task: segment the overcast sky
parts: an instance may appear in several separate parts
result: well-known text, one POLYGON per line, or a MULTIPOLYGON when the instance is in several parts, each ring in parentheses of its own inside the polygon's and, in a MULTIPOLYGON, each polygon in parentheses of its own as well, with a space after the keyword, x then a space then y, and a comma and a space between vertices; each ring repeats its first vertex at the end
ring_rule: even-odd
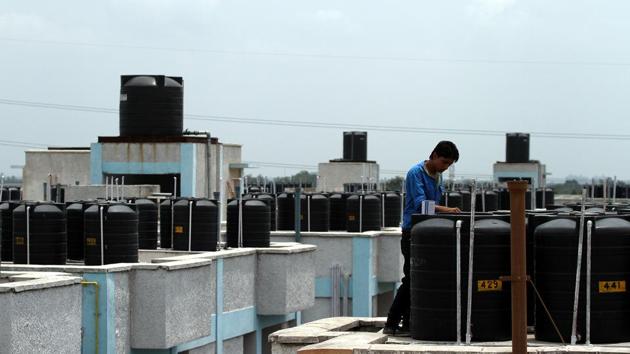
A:
MULTIPOLYGON (((385 126, 379 129, 368 128, 368 157, 388 171, 403 171, 426 156, 440 139, 453 140, 460 148, 461 159, 456 165, 457 174, 491 175, 493 162, 505 159, 505 131, 532 132, 530 158, 541 160, 556 178, 569 175, 612 176, 630 180, 630 40, 630 1, 490 0, 450 1, 292 0, 138 0, 64 1, 4 0, 0 2, 0 119, 0 144, 13 141, 47 145, 87 146, 99 136, 118 135, 118 114, 70 110, 68 105, 118 109, 120 74, 164 74, 184 77, 185 113, 207 116, 207 120, 184 120, 187 129, 209 131, 223 142, 243 144, 243 160, 313 166, 342 155, 342 132, 369 126, 385 126), (326 123, 332 128, 273 125, 267 120, 326 123), (575 139, 564 136, 546 137, 539 133, 605 135, 600 139, 575 139), (213 115, 252 120, 263 124, 211 120, 213 115), (43 103, 61 105, 61 109, 34 107, 43 103), (470 130, 490 131, 481 135, 470 130)), ((24 164, 24 147, 0 146, 0 170, 8 174, 22 174, 9 166, 24 164)), ((289 175, 300 169, 260 166, 250 174, 289 175)))

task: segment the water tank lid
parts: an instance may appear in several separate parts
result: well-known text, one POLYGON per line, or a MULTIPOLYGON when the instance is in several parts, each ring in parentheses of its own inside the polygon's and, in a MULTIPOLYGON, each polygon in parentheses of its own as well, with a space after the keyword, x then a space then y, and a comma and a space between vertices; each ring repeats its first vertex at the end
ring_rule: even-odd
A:
POLYGON ((165 77, 164 86, 167 87, 182 87, 182 84, 181 84, 175 80, 169 77, 165 77))
MULTIPOLYGON (((157 82, 155 77, 147 76, 136 76, 125 83, 124 86, 157 86, 157 82)), ((169 79, 173 81, 175 80, 169 79)))

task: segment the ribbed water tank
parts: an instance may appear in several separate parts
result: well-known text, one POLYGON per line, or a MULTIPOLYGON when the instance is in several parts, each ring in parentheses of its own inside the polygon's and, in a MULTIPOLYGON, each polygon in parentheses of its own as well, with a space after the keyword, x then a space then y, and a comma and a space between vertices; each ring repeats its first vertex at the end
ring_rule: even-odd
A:
POLYGON ((174 236, 174 231, 172 227, 172 215, 173 200, 167 199, 160 203, 160 214, 159 218, 160 228, 160 248, 172 248, 172 239, 174 236))
POLYGON ((100 203, 89 206, 84 212, 85 238, 85 265, 95 265, 119 263, 133 263, 138 262, 138 216, 136 211, 128 205, 121 203, 100 203), (101 251, 104 255, 101 259, 101 251), (102 221, 101 218, 101 209, 102 211, 102 221))
MULTIPOLYGON (((456 341, 457 326, 456 245, 456 220, 462 216, 427 216, 425 220, 414 225, 411 232, 411 336, 416 339, 435 341, 456 341)), ((491 341, 506 340, 511 337, 511 318, 510 285, 501 281, 499 277, 510 273, 510 225, 506 221, 493 218, 476 220, 475 231, 471 322, 473 341, 491 341)), ((463 217, 461 236, 461 258, 460 262, 461 278, 461 330, 462 336, 466 333, 468 261, 469 247, 469 217, 463 217)))
POLYGON ((331 231, 345 231, 347 228, 346 201, 349 195, 350 194, 344 193, 335 193, 329 196, 330 210, 330 223, 329 227, 331 231))
POLYGON ((84 212, 91 204, 87 202, 76 201, 68 204, 66 208, 67 230, 67 253, 68 259, 77 260, 84 260, 84 248, 85 250, 84 242, 85 238, 84 233, 85 228, 84 225, 84 212))
POLYGON ((554 198, 555 198, 553 189, 549 188, 544 189, 544 194, 545 200, 543 205, 543 189, 541 188, 536 190, 536 208, 547 208, 547 206, 555 204, 554 203, 554 198))
POLYGON ((361 232, 377 230, 381 230, 381 216, 382 212, 381 207, 381 200, 379 196, 375 195, 362 195, 357 194, 347 197, 347 232, 361 232))
POLYGON ((13 263, 18 264, 54 264, 58 265, 66 263, 67 253, 67 245, 66 218, 63 206, 50 203, 22 203, 13 210, 13 263), (27 221, 27 211, 29 220, 27 221))
MULTIPOLYGON (((626 287, 630 279, 630 222, 620 217, 593 217, 586 220, 593 220, 592 233, 592 248, 591 253, 592 275, 590 287, 591 299, 591 317, 590 338, 592 343, 613 343, 630 341, 630 296, 626 287)), ((564 218, 550 221, 539 226, 535 232, 535 241, 536 255, 535 270, 537 287, 562 335, 567 343, 571 335, 579 233, 579 217, 570 219, 564 218)), ((589 231, 585 230, 581 272, 577 330, 579 341, 584 341, 586 332, 585 319, 586 278, 587 251, 586 242, 589 231)), ((542 307, 537 305, 536 316, 536 339, 555 342, 560 340, 542 307)))
POLYGON ((276 221, 276 196, 272 194, 264 193, 262 193, 257 195, 257 199, 262 201, 269 205, 270 211, 270 230, 274 232, 277 228, 276 221))
POLYGON ((182 198, 175 203, 174 208, 174 240, 173 249, 178 250, 205 251, 216 251, 217 247, 217 226, 218 208, 215 202, 208 199, 182 198))
POLYGON ((488 212, 492 211, 499 210, 499 198, 497 192, 490 190, 485 190, 483 191, 477 191, 476 198, 476 211, 484 212, 488 212))
POLYGON ((122 75, 121 79, 120 100, 120 136, 175 136, 182 135, 183 127, 183 81, 181 77, 172 77, 160 75, 122 75))
POLYGON ((506 163, 525 163, 529 162, 529 150, 530 146, 529 141, 529 134, 525 133, 506 133, 506 163))
POLYGON ((289 193, 285 192, 278 195, 277 200, 278 205, 277 210, 278 215, 277 218, 277 230, 295 230, 295 198, 293 193, 289 193))
POLYGON ((471 192, 467 190, 461 190, 460 193, 462 197, 462 206, 461 211, 471 212, 471 192))
POLYGON ((301 194, 301 231, 329 231, 330 227, 330 204, 329 199, 326 195, 320 194, 301 194))
POLYGON ((446 192, 446 194, 443 198, 443 202, 449 207, 456 207, 460 209, 461 210, 463 210, 463 197, 461 193, 456 191, 448 191, 450 192, 446 192))
POLYGON ((401 220, 401 213, 402 205, 401 200, 402 198, 399 192, 386 192, 381 195, 382 199, 382 203, 384 200, 384 227, 396 227, 400 226, 401 220))
POLYGON ((158 233, 158 208, 156 203, 152 200, 141 198, 134 201, 138 214, 139 226, 138 224, 139 244, 139 249, 157 249, 158 233))
MULTIPOLYGON (((243 247, 269 247, 270 243, 270 228, 269 205, 261 200, 253 199, 243 200, 242 233, 243 243, 243 247)), ((238 247, 239 204, 239 200, 232 200, 227 207, 227 243, 228 247, 234 248, 238 247)))
MULTIPOLYGON (((498 196, 498 209, 496 210, 509 210, 510 208, 510 199, 509 190, 505 189, 501 189, 497 192, 498 196)), ((531 191, 527 190, 529 191, 526 191, 525 199, 526 207, 527 210, 531 210, 531 191)))
POLYGON ((1 239, 0 248, 1 248, 0 255, 0 259, 3 261, 13 261, 13 211, 19 204, 16 202, 7 202, 0 203, 0 229, 1 227, 0 235, 1 239))

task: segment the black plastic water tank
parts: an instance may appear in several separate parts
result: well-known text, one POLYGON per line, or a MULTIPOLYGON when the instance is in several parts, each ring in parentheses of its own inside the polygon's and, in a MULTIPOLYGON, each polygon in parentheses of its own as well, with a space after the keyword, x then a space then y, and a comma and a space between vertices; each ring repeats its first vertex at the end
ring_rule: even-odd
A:
POLYGON ((136 211, 128 205, 121 203, 99 203, 89 206, 84 212, 85 238, 85 265, 95 265, 119 263, 133 263, 138 262, 138 216, 136 211), (103 253, 103 262, 101 262, 101 250, 103 253), (101 207, 102 209, 102 221, 101 218, 101 207), (101 239, 102 241, 102 251, 101 248, 101 239))
POLYGON ((260 193, 262 194, 258 194, 256 198, 268 204, 270 209, 270 230, 274 232, 277 228, 276 223, 276 196, 272 194, 266 193, 260 193))
POLYGON ((214 201, 208 199, 186 198, 182 198, 175 203, 174 208, 174 240, 173 249, 178 250, 207 251, 216 251, 217 247, 218 233, 217 227, 218 207, 214 201))
POLYGON ((445 197, 443 198, 443 202, 449 207, 456 207, 460 209, 461 210, 463 210, 463 197, 461 193, 456 191, 449 191, 445 197))
POLYGON ((461 190, 460 192, 462 199, 462 206, 461 211, 471 212, 471 192, 467 190, 461 190))
MULTIPOLYGON (((270 243, 270 228, 269 205, 262 200, 254 199, 243 200, 243 215, 242 219, 243 247, 269 247, 270 243)), ((228 204, 227 217, 227 246, 234 248, 238 247, 238 200, 234 200, 228 204)))
POLYGON ((329 198, 323 194, 301 194, 301 205, 300 209, 301 215, 301 231, 329 231, 330 227, 330 205, 329 198))
POLYGON ((16 202, 11 202, 7 201, 0 204, 0 229, 1 227, 0 235, 1 239, 0 248, 1 248, 0 255, 0 259, 3 261, 13 261, 13 211, 19 204, 16 202))
POLYGON ((183 126, 183 81, 181 77, 172 77, 160 75, 122 75, 121 79, 120 100, 120 136, 177 136, 182 134, 183 126))
POLYGON ((156 203, 149 199, 140 198, 134 201, 138 214, 139 226, 138 224, 139 244, 139 249, 157 249, 158 231, 158 208, 156 203))
POLYGON ((329 196, 330 210, 330 222, 329 229, 332 231, 345 231, 347 228, 346 201, 349 195, 350 194, 344 193, 335 193, 329 196))
MULTIPOLYGON (((620 217, 589 217, 594 223, 592 229, 592 278, 590 287, 591 297, 591 343, 630 342, 630 298, 627 288, 630 278, 630 222, 620 217)), ((571 334, 579 233, 579 219, 565 217, 541 224, 535 231, 536 262, 535 267, 537 287, 565 341, 569 342, 571 334)), ((585 339, 586 260, 586 248, 587 233, 585 229, 579 297, 577 332, 580 342, 585 339)), ((536 315, 536 339, 555 342, 561 341, 541 306, 537 306, 536 315)))
POLYGON ((540 188, 536 190, 536 208, 546 208, 549 206, 554 204, 554 200, 555 198, 553 189, 547 187, 544 191, 545 201, 543 205, 543 190, 544 189, 540 188))
POLYGON ((476 211, 490 212, 493 211, 498 210, 499 204, 499 198, 497 192, 490 190, 485 190, 483 191, 477 191, 476 198, 476 211))
POLYGON ((347 197, 347 232, 360 232, 377 230, 381 230, 381 216, 382 212, 381 207, 381 198, 377 195, 372 195, 357 194, 347 197))
POLYGON ((67 245, 66 218, 63 206, 50 203, 39 203, 30 202, 26 203, 22 203, 13 210, 13 262, 16 264, 65 264, 67 256, 67 245), (27 248, 30 255, 30 260, 27 260, 27 248), (27 210, 29 219, 27 224, 27 210))
POLYGON ((396 227, 400 226, 401 220, 401 207, 402 209, 401 198, 402 198, 399 192, 387 192, 382 194, 382 203, 384 199, 384 227, 396 227))
POLYGON ((277 208, 278 215, 277 218, 277 230, 295 230, 295 198, 293 193, 284 192, 278 195, 277 200, 278 205, 277 208))
POLYGON ((172 248, 172 239, 174 236, 174 231, 172 227, 172 214, 173 200, 167 199, 162 201, 160 205, 160 214, 159 218, 160 228, 160 248, 172 248))
MULTIPOLYGON (((411 232, 411 335, 414 339, 438 341, 455 341, 457 332, 456 239, 456 220, 462 220, 461 239, 461 273, 462 337, 466 332, 466 317, 469 240, 469 217, 463 216, 425 216, 425 220, 414 225, 411 232)), ((506 340, 511 337, 510 296, 510 285, 501 281, 498 277, 510 274, 510 225, 503 219, 492 217, 484 217, 476 221, 474 250, 472 306, 471 318, 473 341, 487 341, 506 340)))
POLYGON ((68 259, 76 260, 80 260, 84 259, 84 248, 85 250, 84 242, 85 238, 84 233, 85 228, 84 225, 84 212, 92 203, 77 201, 68 204, 66 208, 67 228, 67 253, 68 259))
POLYGON ((506 133, 506 162, 511 163, 525 163, 529 162, 529 150, 530 146, 529 141, 529 134, 525 133, 506 133))

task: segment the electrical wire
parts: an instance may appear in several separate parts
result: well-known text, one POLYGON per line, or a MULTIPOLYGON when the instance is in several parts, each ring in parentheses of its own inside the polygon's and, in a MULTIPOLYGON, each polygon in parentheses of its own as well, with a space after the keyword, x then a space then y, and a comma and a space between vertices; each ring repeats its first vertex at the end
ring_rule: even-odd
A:
MULTIPOLYGON (((245 124, 268 125, 313 128, 344 129, 393 132, 408 133, 486 136, 505 136, 509 131, 475 129, 461 129, 433 128, 406 126, 378 125, 343 123, 332 123, 312 121, 279 120, 217 115, 185 114, 185 119, 203 121, 222 122, 238 124, 245 124)), ((110 108, 77 105, 57 104, 41 102, 4 99, 0 99, 0 104, 37 108, 54 109, 68 111, 77 111, 97 113, 118 114, 118 110, 110 108)), ((625 141, 630 140, 630 134, 586 133, 572 133, 535 131, 528 134, 533 137, 542 138, 565 139, 600 140, 614 140, 625 141)))

